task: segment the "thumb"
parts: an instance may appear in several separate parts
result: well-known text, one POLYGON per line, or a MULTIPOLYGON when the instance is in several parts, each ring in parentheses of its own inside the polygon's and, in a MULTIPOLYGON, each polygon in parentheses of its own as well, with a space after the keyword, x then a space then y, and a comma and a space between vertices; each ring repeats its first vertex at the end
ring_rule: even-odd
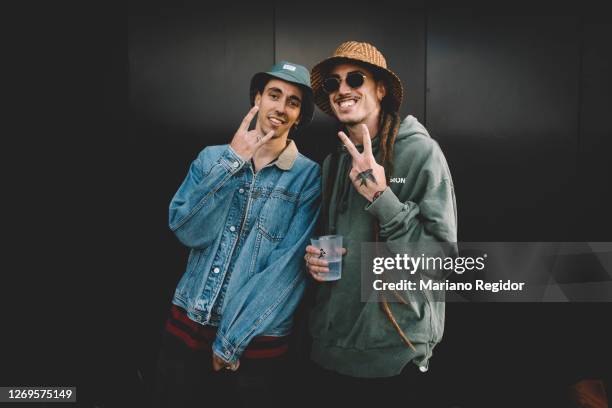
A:
POLYGON ((231 366, 231 370, 234 371, 235 371, 239 368, 240 364, 240 360, 237 360, 236 363, 231 366))

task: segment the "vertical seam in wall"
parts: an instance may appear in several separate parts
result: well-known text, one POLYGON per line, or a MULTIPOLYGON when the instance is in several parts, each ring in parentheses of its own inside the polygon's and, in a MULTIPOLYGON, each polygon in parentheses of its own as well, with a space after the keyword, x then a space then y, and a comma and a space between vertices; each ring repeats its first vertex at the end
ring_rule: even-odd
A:
POLYGON ((584 16, 581 12, 579 19, 578 26, 579 49, 578 81, 578 104, 577 115, 576 160, 576 179, 578 179, 580 171, 580 154, 582 130, 581 126, 583 109, 583 88, 584 84, 583 79, 583 75, 585 36, 585 29, 584 31, 585 20, 584 16))
POLYGON ((428 53, 428 10, 426 7, 424 10, 424 91, 423 100, 424 104, 423 119, 424 126, 427 127, 427 109, 428 79, 427 75, 428 63, 427 59, 428 53))
POLYGON ((272 65, 276 64, 276 6, 276 2, 277 1, 273 2, 272 19, 272 37, 273 57, 273 61, 272 65))
MULTIPOLYGON (((585 19, 584 14, 580 13, 579 15, 578 28, 579 48, 578 55, 578 91, 577 100, 578 104, 577 115, 576 153, 575 176, 575 180, 579 180, 582 169, 581 164, 581 148, 582 126, 581 128, 583 109, 583 89, 584 83, 583 78, 583 74, 585 38, 585 31, 584 27, 585 23, 585 19)), ((579 236, 583 236, 583 228, 581 222, 576 229, 575 222, 572 229, 572 234, 578 234, 579 236)))
MULTIPOLYGON (((229 83, 228 66, 228 58, 227 54, 228 42, 228 28, 229 24, 223 24, 223 59, 222 57, 223 64, 223 68, 222 79, 225 87, 229 83)), ((219 20, 226 22, 230 19, 227 13, 223 9, 223 14, 219 20)))

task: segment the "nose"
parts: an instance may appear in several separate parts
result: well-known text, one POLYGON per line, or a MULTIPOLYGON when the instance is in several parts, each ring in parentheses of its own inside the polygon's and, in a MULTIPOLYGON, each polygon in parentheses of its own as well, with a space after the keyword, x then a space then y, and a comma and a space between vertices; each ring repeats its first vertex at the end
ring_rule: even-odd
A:
POLYGON ((271 108, 275 115, 283 115, 283 112, 285 112, 286 104, 285 98, 279 98, 271 103, 271 108))
POLYGON ((339 86, 338 92, 342 95, 342 94, 346 94, 351 92, 351 89, 349 85, 347 84, 346 79, 342 79, 339 86))
POLYGON ((276 105, 274 107, 274 111, 276 116, 283 118, 286 116, 287 108, 287 104, 285 100, 284 99, 282 100, 276 101, 276 105))

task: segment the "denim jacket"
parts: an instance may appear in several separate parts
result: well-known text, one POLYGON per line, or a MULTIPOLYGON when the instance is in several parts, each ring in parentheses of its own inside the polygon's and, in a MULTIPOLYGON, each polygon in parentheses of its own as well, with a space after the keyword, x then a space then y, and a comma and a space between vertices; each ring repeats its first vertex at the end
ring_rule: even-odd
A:
POLYGON ((228 145, 206 147, 193 162, 185 179, 170 203, 169 214, 169 226, 183 244, 191 248, 185 272, 177 286, 172 302, 186 310, 189 318, 203 325, 218 326, 217 335, 212 350, 227 363, 235 363, 255 335, 282 336, 290 332, 293 314, 303 294, 306 284, 303 262, 303 255, 318 217, 320 205, 320 166, 299 153, 293 141, 289 139, 287 145, 277 159, 255 173, 250 161, 245 161, 228 145))

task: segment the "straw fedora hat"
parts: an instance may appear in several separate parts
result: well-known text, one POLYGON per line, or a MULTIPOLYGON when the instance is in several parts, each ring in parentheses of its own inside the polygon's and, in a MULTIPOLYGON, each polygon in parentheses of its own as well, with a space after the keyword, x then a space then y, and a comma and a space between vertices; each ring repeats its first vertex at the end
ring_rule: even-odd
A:
POLYGON ((315 104, 323 111, 331 116, 335 116, 330 104, 328 94, 322 89, 322 84, 326 74, 332 65, 343 63, 354 63, 363 65, 371 70, 378 76, 386 80, 387 88, 387 94, 381 102, 393 111, 398 112, 402 101, 403 93, 402 83, 397 75, 387 68, 387 64, 385 58, 379 50, 371 44, 364 42, 349 41, 341 44, 335 51, 333 55, 317 64, 311 71, 311 80, 315 104))

